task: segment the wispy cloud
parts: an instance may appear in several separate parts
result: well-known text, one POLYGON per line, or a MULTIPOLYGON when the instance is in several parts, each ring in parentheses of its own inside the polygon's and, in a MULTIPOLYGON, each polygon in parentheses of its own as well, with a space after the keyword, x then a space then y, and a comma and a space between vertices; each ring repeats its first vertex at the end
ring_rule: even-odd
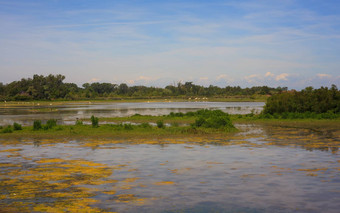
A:
POLYGON ((289 80, 286 78, 290 75, 287 73, 283 73, 278 75, 275 77, 276 82, 277 81, 281 81, 281 80, 285 81, 289 80))
POLYGON ((22 1, 0 1, 0 46, 0 73, 3 82, 7 82, 36 73, 42 74, 57 73, 65 74, 70 81, 87 82, 96 72, 96 78, 113 82, 127 82, 153 84, 158 81, 166 84, 179 80, 225 85, 232 83, 246 86, 263 84, 300 86, 315 82, 307 79, 321 79, 324 83, 333 82, 340 65, 340 15, 331 8, 339 8, 340 3, 335 3, 329 8, 326 3, 319 1, 316 6, 302 6, 294 1, 221 1, 207 2, 175 1, 144 2, 108 1, 96 3, 84 0, 84 4, 75 6, 67 1, 42 1, 32 4, 27 4, 22 1), (157 76, 157 80, 148 78, 148 76, 157 76), (204 82, 200 77, 209 77, 204 82), (318 6, 325 9, 319 11, 318 6))

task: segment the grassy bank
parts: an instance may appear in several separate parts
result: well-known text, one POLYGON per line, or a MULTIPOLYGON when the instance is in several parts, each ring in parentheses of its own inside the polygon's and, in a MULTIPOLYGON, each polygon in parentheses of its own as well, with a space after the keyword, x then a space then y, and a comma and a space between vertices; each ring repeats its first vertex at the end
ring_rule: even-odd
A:
POLYGON ((273 126, 297 128, 309 129, 314 131, 329 132, 336 134, 340 134, 340 118, 332 119, 315 119, 311 118, 299 119, 266 118, 260 115, 249 114, 245 115, 229 115, 219 110, 200 110, 195 112, 181 113, 171 113, 167 115, 158 116, 142 115, 137 114, 127 117, 97 118, 93 116, 88 119, 84 119, 84 121, 91 121, 91 125, 84 125, 82 120, 77 120, 74 125, 57 125, 57 121, 52 119, 43 124, 39 121, 35 121, 33 126, 23 127, 19 124, 14 123, 12 126, 0 127, 0 138, 112 138, 117 137, 121 138, 138 137, 152 138, 156 137, 197 136, 222 134, 226 134, 237 131, 233 124, 258 124, 268 126, 273 126))
MULTIPOLYGON (((46 124, 42 124, 39 120, 34 121, 33 126, 27 127, 23 127, 19 124, 15 123, 6 127, 1 127, 1 131, 0 137, 24 137, 42 137, 107 137, 149 136, 153 137, 158 136, 181 135, 214 134, 223 134, 237 130, 233 125, 228 114, 218 110, 200 110, 196 112, 190 112, 185 114, 181 113, 171 113, 166 116, 146 116, 136 115, 131 117, 140 118, 139 121, 144 121, 137 125, 132 125, 131 123, 109 124, 105 124, 99 125, 99 118, 91 115, 91 125, 84 125, 82 121, 78 120, 76 121, 75 125, 65 126, 57 126, 57 120, 54 119, 48 120, 46 124), (187 122, 191 121, 190 125, 184 126, 180 126, 178 122, 174 122, 169 126, 165 125, 164 120, 167 117, 173 120, 184 120, 187 122), (149 124, 151 117, 156 121, 156 127, 149 124)), ((130 117, 125 120, 131 122, 130 117)))
POLYGON ((0 133, 0 138, 6 139, 7 138, 32 138, 36 139, 43 138, 67 138, 72 139, 83 138, 132 138, 136 137, 141 138, 148 138, 178 136, 191 136, 224 134, 228 134, 230 132, 236 131, 236 129, 232 131, 227 131, 223 129, 199 128, 194 128, 189 126, 183 127, 166 127, 160 128, 146 124, 137 125, 123 124, 113 125, 109 124, 105 124, 95 128, 89 125, 70 125, 68 126, 64 125, 55 127, 51 129, 45 130, 41 129, 39 130, 35 130, 31 127, 24 127, 20 130, 13 131, 9 133, 0 133))

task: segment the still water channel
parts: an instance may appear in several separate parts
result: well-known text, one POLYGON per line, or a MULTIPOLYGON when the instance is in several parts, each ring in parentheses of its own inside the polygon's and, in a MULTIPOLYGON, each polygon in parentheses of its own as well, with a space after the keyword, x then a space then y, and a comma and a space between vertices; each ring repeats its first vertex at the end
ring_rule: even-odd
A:
POLYGON ((0 108, 0 125, 10 125, 14 122, 17 122, 23 125, 32 125, 34 120, 42 120, 43 122, 49 119, 57 119, 59 124, 73 124, 77 118, 88 118, 94 115, 98 117, 115 117, 130 116, 137 113, 143 115, 165 115, 171 112, 184 112, 195 111, 201 109, 218 109, 231 114, 246 114, 252 111, 255 113, 262 111, 264 104, 263 102, 153 102, 131 103, 94 103, 88 102, 83 104, 72 104, 41 106, 34 104, 28 106, 8 107, 4 106, 0 108))
POLYGON ((323 212, 338 213, 340 208, 340 160, 339 155, 340 135, 325 135, 310 129, 273 126, 258 124, 236 124, 241 131, 224 136, 169 138, 131 139, 64 140, 0 139, 0 211, 9 212, 313 212, 323 212))

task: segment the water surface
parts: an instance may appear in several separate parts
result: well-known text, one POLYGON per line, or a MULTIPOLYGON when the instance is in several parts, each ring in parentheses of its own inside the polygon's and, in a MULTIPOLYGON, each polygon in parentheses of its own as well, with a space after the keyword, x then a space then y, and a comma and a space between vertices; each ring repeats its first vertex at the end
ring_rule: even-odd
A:
POLYGON ((17 122, 23 125, 32 125, 34 120, 42 120, 43 122, 49 119, 57 119, 59 124, 73 124, 77 118, 88 118, 94 115, 98 117, 115 117, 130 116, 137 113, 143 115, 165 115, 171 112, 181 112, 185 113, 191 111, 196 111, 200 109, 218 109, 231 114, 246 114, 252 112, 258 113, 263 110, 264 102, 156 102, 124 103, 93 103, 89 102, 85 104, 73 104, 42 106, 35 105, 22 107, 4 107, 0 108, 0 125, 10 125, 14 122, 17 122))
POLYGON ((340 144, 338 138, 325 136, 309 130, 258 125, 238 125, 242 132, 222 137, 198 137, 170 139, 147 139, 79 141, 29 140, 1 141, 0 156, 1 175, 0 192, 0 208, 11 211, 44 212, 67 211, 144 212, 327 212, 336 213, 340 208, 340 160, 338 151, 340 144))

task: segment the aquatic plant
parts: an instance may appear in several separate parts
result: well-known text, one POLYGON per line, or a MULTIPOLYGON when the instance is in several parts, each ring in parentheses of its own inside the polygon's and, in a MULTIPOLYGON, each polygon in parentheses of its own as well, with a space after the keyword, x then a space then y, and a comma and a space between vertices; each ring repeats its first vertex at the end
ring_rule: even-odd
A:
POLYGON ((164 128, 165 126, 164 127, 164 122, 162 120, 158 120, 156 123, 158 128, 164 128))
POLYGON ((3 132, 1 133, 12 133, 13 131, 11 126, 9 125, 1 131, 3 132))
POLYGON ((42 128, 42 125, 40 120, 35 120, 33 124, 33 130, 38 130, 42 128))
POLYGON ((97 116, 96 118, 93 114, 91 117, 91 119, 92 127, 95 128, 99 127, 99 123, 98 125, 99 120, 97 116))
POLYGON ((14 130, 22 130, 22 126, 19 124, 15 122, 14 122, 13 126, 14 130))
POLYGON ((50 121, 49 119, 44 127, 44 129, 51 129, 56 126, 57 126, 57 120, 55 119, 50 119, 50 121))

